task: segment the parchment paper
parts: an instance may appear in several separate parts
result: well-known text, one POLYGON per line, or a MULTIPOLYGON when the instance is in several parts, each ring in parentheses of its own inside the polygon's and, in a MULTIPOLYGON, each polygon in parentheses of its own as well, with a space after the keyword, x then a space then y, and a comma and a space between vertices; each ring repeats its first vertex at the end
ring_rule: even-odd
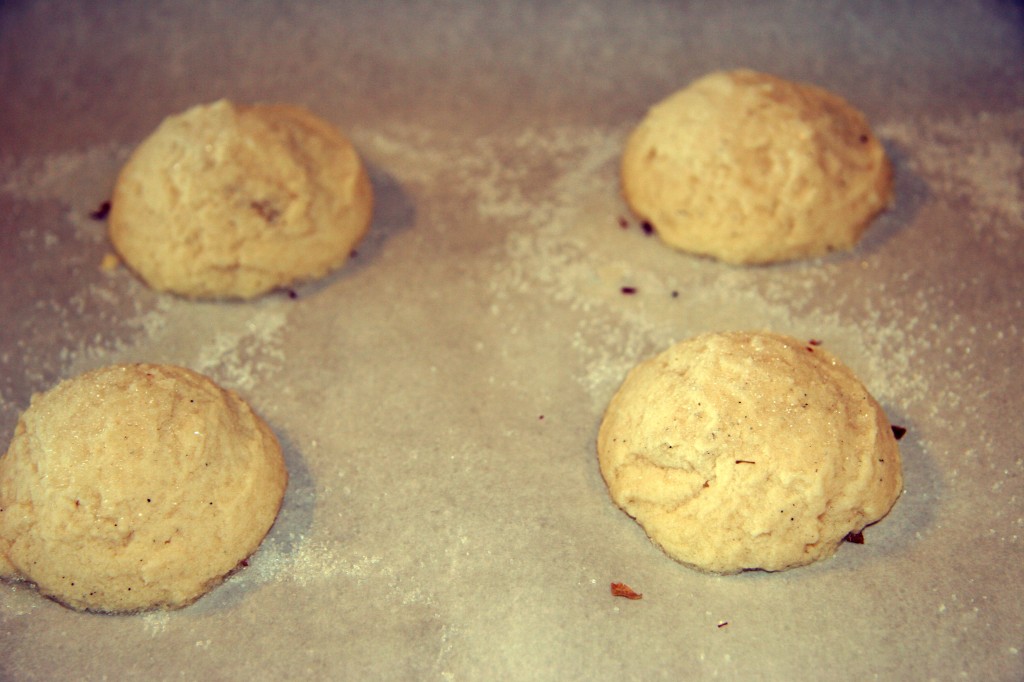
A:
POLYGON ((190 608, 116 618, 72 612, 22 584, 0 583, 0 679, 220 679, 627 680, 680 679, 1021 680, 1024 639, 1024 428, 1021 424, 1024 274, 1024 17, 1016 2, 672 2, 220 2, 3 2, 0 19, 0 448, 34 393, 96 365, 139 360, 184 364, 241 393, 267 419, 284 444, 291 480, 280 518, 250 564, 190 608), (676 341, 707 330, 766 329, 821 341, 853 369, 901 426, 906 490, 890 515, 828 561, 786 573, 709 577, 668 560, 608 498, 593 452, 602 410, 630 367, 676 341), (105 223, 89 216, 106 198, 127 155, 165 116, 220 98, 301 104, 349 133, 369 166, 378 203, 371 232, 347 267, 322 281, 247 303, 198 303, 150 291, 125 268, 104 271, 105 223), (620 198, 616 167, 624 138, 650 105, 712 69, 751 67, 835 90, 865 112, 895 162, 897 199, 854 251, 813 261, 740 269, 675 252, 642 231, 620 198), (634 601, 611 596, 609 583, 622 581, 644 596, 634 601))

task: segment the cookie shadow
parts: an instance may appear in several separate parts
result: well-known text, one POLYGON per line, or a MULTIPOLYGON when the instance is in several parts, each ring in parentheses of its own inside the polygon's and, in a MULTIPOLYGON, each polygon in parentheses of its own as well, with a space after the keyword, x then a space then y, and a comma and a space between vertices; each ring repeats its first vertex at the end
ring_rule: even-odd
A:
POLYGON ((259 589, 262 585, 280 580, 281 576, 289 572, 312 525, 317 500, 315 480, 303 456, 291 440, 276 429, 289 475, 288 483, 278 516, 257 550, 248 558, 218 586, 185 610, 198 616, 234 609, 252 592, 259 589))
MULTIPOLYGON (((875 567, 880 570, 893 571, 920 551, 914 547, 924 541, 936 527, 937 510, 944 494, 943 476, 933 457, 925 450, 921 439, 915 437, 916 424, 904 421, 898 412, 886 409, 894 425, 905 427, 906 432, 899 442, 903 475, 903 491, 887 515, 862 531, 863 543, 842 542, 833 557, 809 566, 786 572, 787 579, 816 581, 822 573, 857 574, 875 564, 885 564, 890 568, 875 567)), ((744 575, 772 575, 761 571, 748 571, 744 575)))
POLYGON ((377 165, 367 163, 366 167, 374 194, 374 205, 372 221, 367 233, 342 267, 320 279, 281 291, 277 295, 304 298, 310 297, 332 286, 338 281, 357 276, 365 269, 377 261, 387 242, 413 227, 416 217, 416 207, 410 195, 395 177, 377 165))
POLYGON ((863 563, 874 559, 893 560, 910 553, 913 546, 924 541, 936 525, 937 511, 944 496, 944 481, 942 473, 934 458, 925 448, 922 439, 916 436, 917 425, 913 422, 906 422, 898 411, 885 409, 893 423, 907 429, 899 441, 899 446, 904 480, 902 493, 886 517, 866 528, 863 533, 866 543, 870 543, 872 553, 864 557, 852 559, 857 546, 848 547, 849 542, 840 546, 839 555, 844 570, 853 570, 863 563))
POLYGON ((883 139, 882 143, 892 164, 894 181, 894 199, 891 207, 875 218, 856 247, 849 251, 837 252, 824 257, 825 261, 841 262, 862 259, 881 250, 898 234, 912 225, 916 216, 933 196, 932 190, 924 179, 911 168, 911 154, 907 148, 893 140, 883 139))

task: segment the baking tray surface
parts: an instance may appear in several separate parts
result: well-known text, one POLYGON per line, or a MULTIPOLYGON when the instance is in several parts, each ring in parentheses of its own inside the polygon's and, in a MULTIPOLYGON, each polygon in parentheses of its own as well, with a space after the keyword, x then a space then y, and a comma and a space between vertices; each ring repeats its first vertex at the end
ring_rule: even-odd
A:
POLYGON ((1024 638, 1024 429, 1021 425, 1024 241, 1024 19, 1017 3, 839 3, 507 2, 104 3, 12 2, 0 4, 0 438, 5 447, 32 394, 93 366, 144 360, 188 366, 239 392, 265 417, 283 444, 291 479, 278 521, 247 566, 186 610, 117 617, 73 612, 18 584, 0 583, 0 679, 597 679, 1022 679, 1024 638), (701 331, 763 328, 821 342, 855 371, 896 424, 902 425, 905 491, 890 515, 828 561, 786 572, 716 577, 696 573, 668 559, 608 497, 594 454, 597 428, 607 402, 633 364, 701 331), (195 302, 151 291, 126 269, 100 267, 110 250, 104 219, 94 217, 131 150, 167 115, 220 98, 303 105, 348 133, 368 166, 378 205, 371 231, 347 266, 323 280, 248 302, 195 302), (854 250, 810 261, 747 269, 683 255, 646 233, 619 196, 618 163, 625 137, 650 105, 710 70, 751 67, 833 89, 866 113, 895 165, 896 201, 854 250), (625 582, 644 598, 614 598, 612 582, 625 582))

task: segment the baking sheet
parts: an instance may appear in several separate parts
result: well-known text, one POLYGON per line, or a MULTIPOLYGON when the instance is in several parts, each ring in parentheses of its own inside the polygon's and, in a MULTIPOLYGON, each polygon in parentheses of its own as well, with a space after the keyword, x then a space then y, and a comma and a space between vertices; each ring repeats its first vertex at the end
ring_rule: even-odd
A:
POLYGON ((1024 432, 1020 419, 1024 260, 1024 19, 1018 3, 666 2, 425 2, 324 3, 300 2, 4 2, 0 8, 0 440, 6 444, 32 393, 94 366, 138 360, 183 364, 237 390, 267 419, 284 444, 291 480, 280 518, 249 566, 185 611, 123 617, 74 613, 15 583, 0 583, 0 679, 66 679, 789 679, 1022 679, 1024 432), (700 331, 761 328, 819 340, 851 366, 907 435, 901 442, 907 489, 890 515, 828 561, 785 573, 710 577, 671 562, 608 499, 594 455, 596 429, 606 403, 632 364, 700 331), (196 303, 150 291, 123 268, 104 271, 105 223, 92 218, 131 149, 167 115, 217 98, 300 103, 348 132, 369 166, 378 203, 372 231, 347 267, 322 281, 248 303, 196 303), (810 262, 740 269, 678 254, 642 232, 618 194, 617 161, 625 136, 649 105, 711 69, 752 67, 833 89, 865 111, 895 162, 897 200, 855 251, 810 262), (610 582, 625 582, 644 596, 636 602, 610 596, 610 582))

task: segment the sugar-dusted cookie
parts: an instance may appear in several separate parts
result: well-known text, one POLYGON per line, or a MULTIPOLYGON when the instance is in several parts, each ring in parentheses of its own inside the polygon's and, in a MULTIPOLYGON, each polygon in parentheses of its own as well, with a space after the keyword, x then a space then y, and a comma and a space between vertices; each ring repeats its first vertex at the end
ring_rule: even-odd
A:
POLYGON ((700 570, 726 574, 751 569, 777 571, 803 565, 831 556, 845 537, 886 516, 902 491, 901 458, 892 428, 881 408, 851 371, 823 349, 775 334, 731 332, 702 335, 683 342, 636 366, 611 401, 600 427, 597 446, 600 467, 612 498, 672 558, 700 570))
POLYGON ((288 478, 279 443, 265 422, 235 393, 220 388, 203 375, 175 366, 136 364, 105 367, 63 382, 43 394, 36 395, 19 420, 10 447, 0 461, 0 576, 35 583, 41 593, 78 610, 125 612, 186 606, 208 591, 256 550, 278 514, 288 478))
POLYGON ((320 277, 343 264, 369 227, 373 204, 372 188, 360 158, 349 141, 335 128, 302 108, 289 105, 236 105, 223 100, 168 117, 134 152, 117 178, 109 218, 109 236, 124 261, 152 287, 196 298, 251 298, 278 287, 320 277))
POLYGON ((863 115, 838 96, 820 88, 748 70, 710 73, 653 107, 628 138, 621 164, 621 178, 625 199, 637 215, 651 224, 666 243, 679 249, 737 264, 762 263, 810 257, 853 246, 876 214, 888 207, 892 196, 892 170, 886 154, 863 115))

